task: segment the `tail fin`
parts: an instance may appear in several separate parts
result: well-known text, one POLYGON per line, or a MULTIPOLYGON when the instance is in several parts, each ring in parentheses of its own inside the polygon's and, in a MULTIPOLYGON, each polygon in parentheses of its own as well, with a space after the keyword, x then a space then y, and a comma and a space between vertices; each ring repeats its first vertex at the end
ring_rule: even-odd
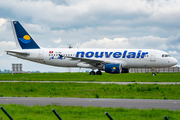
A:
POLYGON ((38 45, 28 33, 18 21, 12 21, 11 23, 15 39, 17 47, 17 48, 24 49, 40 49, 40 47, 38 45))

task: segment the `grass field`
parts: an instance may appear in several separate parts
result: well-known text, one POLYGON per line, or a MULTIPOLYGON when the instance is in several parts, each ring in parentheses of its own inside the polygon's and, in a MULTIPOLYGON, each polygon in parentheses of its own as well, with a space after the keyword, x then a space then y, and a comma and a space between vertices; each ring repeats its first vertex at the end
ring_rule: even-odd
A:
POLYGON ((21 82, 13 83, 10 82, 6 83, 0 83, 0 97, 62 97, 71 98, 69 97, 78 98, 120 98, 141 99, 180 99, 180 85, 171 85, 143 84, 144 85, 136 84, 121 85, 113 84, 104 84, 84 83, 33 83, 21 82))
POLYGON ((9 73, 1 73, 0 76, 0 80, 4 80, 15 81, 13 80, 20 81, 97 81, 116 82, 180 82, 180 73, 160 73, 155 76, 152 76, 151 73, 135 73, 117 74, 113 74, 103 73, 103 75, 96 75, 94 76, 87 73, 42 73, 20 74, 15 74, 13 75, 9 73))
MULTIPOLYGON (((68 106, 49 105, 45 106, 27 106, 11 104, 5 105, 0 104, 0 106, 3 106, 6 111, 12 116, 14 120, 58 120, 58 118, 53 114, 52 109, 56 110, 63 120, 109 120, 109 119, 105 114, 106 110, 111 115, 114 120, 164 120, 164 116, 166 115, 170 120, 178 120, 180 117, 180 111, 176 110, 177 111, 174 111, 166 109, 154 109, 140 110, 132 108, 133 109, 119 108, 110 108, 94 107, 68 106)), ((3 117, 3 120, 8 120, 8 118, 0 109, 0 117, 3 117)))
MULTIPOLYGON (((143 85, 137 84, 120 85, 114 84, 105 84, 83 83, 36 83, 17 82, 13 83, 0 83, 0 97, 63 97, 70 98, 68 97, 79 98, 119 98, 142 99, 180 99, 180 85, 164 85, 150 84, 152 85, 144 84, 143 85)), ((54 120, 58 119, 52 111, 53 108, 58 112, 63 120, 109 120, 105 114, 106 110, 115 120, 153 120, 163 120, 164 115, 167 115, 170 120, 178 120, 180 117, 180 110, 174 111, 166 109, 152 109, 144 110, 120 108, 104 108, 100 107, 62 106, 57 105, 37 106, 27 106, 11 104, 5 105, 0 104, 2 106, 6 109, 15 120, 54 120)), ((86 73, 34 73, 30 74, 0 74, 0 80, 3 81, 39 81, 92 81, 119 82, 180 82, 180 73, 160 73, 155 76, 151 76, 151 73, 139 73, 117 74, 116 75, 104 73, 102 76, 91 76, 86 73)), ((3 117, 3 120, 8 120, 7 116, 0 110, 0 118, 3 117)))

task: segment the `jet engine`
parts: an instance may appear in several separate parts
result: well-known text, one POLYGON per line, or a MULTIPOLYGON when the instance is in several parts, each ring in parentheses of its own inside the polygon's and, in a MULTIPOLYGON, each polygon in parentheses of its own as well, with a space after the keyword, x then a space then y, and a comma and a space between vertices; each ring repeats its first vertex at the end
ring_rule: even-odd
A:
POLYGON ((121 73, 122 69, 122 64, 106 64, 103 66, 103 70, 108 73, 116 74, 121 73))

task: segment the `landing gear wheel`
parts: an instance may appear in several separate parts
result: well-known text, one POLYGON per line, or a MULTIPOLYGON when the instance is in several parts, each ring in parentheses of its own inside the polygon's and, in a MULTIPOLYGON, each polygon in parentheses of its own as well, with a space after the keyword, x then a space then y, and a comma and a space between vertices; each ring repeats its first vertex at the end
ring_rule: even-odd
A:
POLYGON ((99 69, 96 73, 96 75, 102 75, 102 73, 99 69))
POLYGON ((92 71, 88 74, 91 75, 95 75, 95 73, 96 72, 92 71))
POLYGON ((153 71, 152 76, 156 76, 156 72, 155 74, 153 71))

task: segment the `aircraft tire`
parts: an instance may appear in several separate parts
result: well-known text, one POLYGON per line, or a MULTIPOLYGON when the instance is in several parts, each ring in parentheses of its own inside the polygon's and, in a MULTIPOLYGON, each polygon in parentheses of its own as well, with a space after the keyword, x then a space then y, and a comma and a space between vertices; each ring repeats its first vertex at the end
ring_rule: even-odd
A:
POLYGON ((88 74, 91 75, 95 75, 95 73, 96 72, 92 71, 88 74))
POLYGON ((99 69, 96 73, 96 75, 102 75, 102 73, 99 69))
POLYGON ((153 71, 152 76, 156 76, 156 72, 155 74, 153 71))

